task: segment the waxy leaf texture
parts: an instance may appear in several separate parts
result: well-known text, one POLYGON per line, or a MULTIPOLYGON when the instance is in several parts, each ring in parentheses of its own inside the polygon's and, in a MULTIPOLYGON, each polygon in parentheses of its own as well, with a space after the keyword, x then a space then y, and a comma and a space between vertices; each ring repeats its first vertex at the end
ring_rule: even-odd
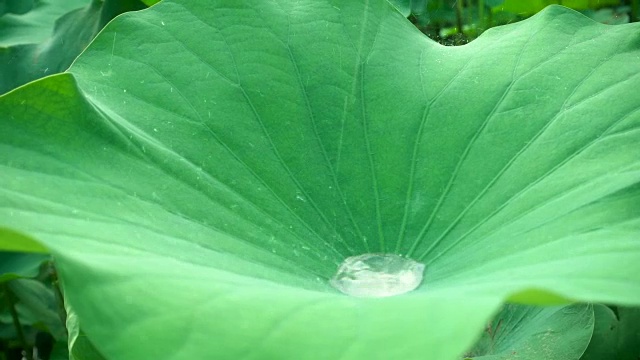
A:
POLYGON ((174 359, 197 358, 244 359, 455 359, 467 352, 505 300, 537 304, 578 301, 640 306, 640 97, 640 25, 605 26, 556 5, 525 21, 491 29, 466 46, 444 47, 425 37, 386 1, 322 0, 278 1, 164 1, 145 11, 122 15, 108 25, 66 73, 45 78, 0 97, 0 226, 43 242, 55 256, 66 293, 85 334, 106 359, 174 359), (400 254, 426 264, 422 285, 410 294, 380 299, 352 298, 328 285, 338 266, 347 256, 380 252, 400 254))

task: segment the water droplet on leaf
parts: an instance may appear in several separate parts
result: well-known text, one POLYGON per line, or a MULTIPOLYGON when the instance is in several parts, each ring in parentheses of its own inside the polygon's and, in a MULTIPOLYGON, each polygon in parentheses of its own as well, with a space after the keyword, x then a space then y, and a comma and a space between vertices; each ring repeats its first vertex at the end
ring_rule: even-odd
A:
POLYGON ((339 267, 336 274, 330 281, 331 285, 345 294, 357 297, 385 297, 403 294, 416 289, 422 281, 425 265, 404 257, 394 254, 377 254, 373 253, 349 257, 345 259, 339 267))

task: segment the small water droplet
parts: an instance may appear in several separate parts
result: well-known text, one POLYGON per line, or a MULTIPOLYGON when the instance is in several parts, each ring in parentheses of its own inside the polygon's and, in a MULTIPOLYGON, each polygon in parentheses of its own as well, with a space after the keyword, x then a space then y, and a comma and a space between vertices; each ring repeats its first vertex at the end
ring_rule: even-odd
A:
POLYGON ((345 259, 339 267, 336 274, 330 281, 331 285, 345 294, 357 297, 383 297, 399 295, 409 292, 417 288, 422 281, 425 265, 410 259, 393 254, 380 254, 373 253, 349 257, 345 259))

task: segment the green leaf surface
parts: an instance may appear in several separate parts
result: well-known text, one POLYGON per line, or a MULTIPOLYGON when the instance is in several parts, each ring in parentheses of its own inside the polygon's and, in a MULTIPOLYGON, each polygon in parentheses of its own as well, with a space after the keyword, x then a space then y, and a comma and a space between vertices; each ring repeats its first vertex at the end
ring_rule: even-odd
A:
POLYGON ((618 324, 618 355, 617 359, 622 360, 637 360, 640 356, 640 308, 634 307, 618 307, 617 309, 619 321, 618 324))
POLYGON ((31 278, 36 277, 39 273, 42 262, 48 259, 49 255, 39 254, 8 252, 0 251, 0 283, 19 278, 31 278))
POLYGON ((540 307, 517 305, 506 305, 487 327, 479 341, 468 355, 468 359, 481 360, 519 359, 526 360, 578 360, 585 351, 594 331, 594 311, 592 306, 587 304, 576 304, 567 306, 545 307, 540 307))
MULTIPOLYGON (((42 23, 40 7, 22 16, 27 18, 13 21, 1 18, 4 22, 0 22, 0 34, 4 34, 4 38, 0 37, 0 43, 5 47, 0 52, 0 94, 33 80, 66 70, 107 22, 120 13, 133 10, 139 10, 145 7, 139 0, 120 0, 92 1, 82 8, 78 8, 83 1, 77 1, 60 1, 62 10, 71 4, 76 4, 75 10, 66 13, 56 20, 55 26, 43 28, 39 26, 32 36, 24 35, 23 24, 42 23), (34 38, 38 38, 38 43, 33 42, 34 38), (46 37, 41 36, 46 33, 46 37)), ((45 9, 56 7, 54 14, 59 15, 60 7, 44 2, 45 9)), ((49 16, 49 12, 44 12, 49 16)))
POLYGON ((56 21, 63 15, 73 10, 78 9, 88 4, 91 0, 78 0, 56 1, 51 0, 27 1, 22 0, 14 1, 3 0, 0 4, 4 4, 5 14, 0 17, 0 47, 9 47, 22 44, 39 43, 50 37, 56 21), (24 13, 26 3, 27 4, 34 6, 24 13))
POLYGON ((618 342, 619 336, 618 331, 618 320, 616 315, 611 308, 604 305, 594 304, 595 322, 594 332, 588 347, 580 360, 621 359, 618 355, 618 342))
POLYGON ((581 360, 598 360, 605 359, 628 360, 637 360, 640 356, 640 308, 618 307, 615 312, 610 308, 603 305, 595 305, 595 327, 593 336, 590 343, 581 360))
POLYGON ((68 334, 68 345, 67 358, 64 360, 104 360, 104 357, 96 350, 94 346, 81 329, 79 319, 77 314, 70 303, 66 300, 65 304, 66 314, 66 326, 68 334))
POLYGON ((551 7, 527 21, 489 30, 467 46, 445 48, 426 38, 385 1, 164 1, 146 11, 122 16, 110 23, 67 73, 49 77, 0 97, 0 167, 0 224, 43 241, 54 252, 69 302, 74 306, 88 338, 107 359, 140 358, 207 358, 240 359, 285 358, 401 359, 456 359, 468 349, 505 298, 534 305, 575 300, 640 305, 640 149, 640 100, 635 94, 640 75, 638 24, 606 27, 562 7, 551 7), (327 285, 343 258, 367 252, 396 252, 427 264, 423 286, 406 295, 380 299, 349 298, 327 285))
POLYGON ((412 9, 411 4, 412 6, 412 1, 410 0, 388 0, 402 15, 406 17, 410 15, 412 9))
POLYGON ((17 279, 7 283, 7 287, 18 301, 16 305, 22 324, 35 325, 48 332, 58 340, 65 338, 66 336, 65 330, 57 311, 57 304, 52 290, 40 281, 29 279, 17 279))
POLYGON ((12 14, 23 14, 27 12, 31 11, 36 4, 36 0, 0 0, 0 16, 7 14, 7 13, 12 14))
POLYGON ((48 251, 44 246, 37 241, 23 234, 7 228, 0 227, 0 251, 24 252, 39 253, 44 253, 48 251))

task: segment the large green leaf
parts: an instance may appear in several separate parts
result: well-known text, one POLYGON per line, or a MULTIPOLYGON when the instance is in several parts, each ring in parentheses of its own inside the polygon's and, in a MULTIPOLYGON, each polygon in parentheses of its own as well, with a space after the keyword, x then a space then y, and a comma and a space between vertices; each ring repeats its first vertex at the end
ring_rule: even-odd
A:
POLYGON ((104 357, 102 357, 81 329, 78 317, 70 302, 65 302, 66 316, 67 314, 66 322, 66 326, 68 334, 68 349, 65 360, 104 360, 104 357))
MULTIPOLYGON (((487 327, 480 340, 468 355, 468 359, 483 360, 519 359, 524 360, 578 360, 585 351, 594 331, 594 311, 592 306, 587 304, 575 304, 566 306, 546 307, 541 307, 517 305, 506 305, 487 327)), ((599 359, 608 359, 604 357, 599 359)))
POLYGON ((39 274, 41 265, 49 256, 42 254, 18 253, 0 251, 0 283, 6 282, 12 280, 22 278, 31 278, 35 277, 39 274))
POLYGON ((39 253, 43 253, 47 252, 47 249, 34 239, 12 230, 4 228, 0 228, 0 251, 22 252, 39 253))
POLYGON ((504 299, 536 304, 576 300, 640 305, 640 150, 640 100, 635 94, 640 74, 638 24, 606 27, 562 7, 553 7, 526 21, 491 30, 465 47, 443 47, 427 39, 385 1, 228 1, 164 1, 149 10, 120 17, 102 32, 66 74, 49 77, 0 98, 0 165, 0 224, 44 242, 55 253, 67 294, 90 340, 107 359, 174 358, 351 358, 454 359, 469 348, 504 299), (427 264, 423 286, 408 295, 381 299, 349 298, 332 289, 327 282, 345 257, 366 252, 398 252, 427 264))
POLYGON ((602 305, 598 305, 594 307, 596 318, 594 333, 588 348, 581 360, 596 360, 605 359, 628 360, 637 360, 640 356, 640 308, 635 308, 619 307, 615 313, 612 309, 602 305))
POLYGON ((583 355, 580 359, 585 360, 610 359, 620 359, 617 355, 618 339, 618 320, 612 309, 603 305, 594 305, 595 323, 594 332, 588 347, 583 355))
POLYGON ((640 358, 640 308, 619 307, 617 310, 619 319, 617 332, 618 336, 617 359, 624 360, 632 360, 640 358))

